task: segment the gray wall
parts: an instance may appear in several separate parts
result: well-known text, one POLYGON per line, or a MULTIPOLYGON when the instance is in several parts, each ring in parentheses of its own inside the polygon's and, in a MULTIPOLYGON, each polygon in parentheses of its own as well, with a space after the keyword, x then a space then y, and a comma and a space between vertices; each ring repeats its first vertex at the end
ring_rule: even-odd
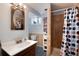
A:
MULTIPOLYGON (((35 16, 31 14, 33 13, 31 11, 29 14, 29 33, 35 33, 42 34, 43 32, 43 20, 41 20, 41 24, 39 24, 33 25, 31 22, 31 17, 35 16)), ((41 17, 39 15, 36 16, 41 17)))
MULTIPOLYGON (((32 25, 31 23, 31 19, 30 18, 34 16, 34 15, 38 16, 38 17, 42 17, 41 16, 39 12, 35 10, 27 4, 28 7, 30 12, 29 11, 29 23, 28 21, 29 25, 29 28, 28 29, 29 33, 37 33, 42 34, 43 32, 43 23, 42 23, 38 25, 32 25), (31 14, 35 14, 33 15, 31 14)), ((43 22, 42 20, 41 22, 43 22)))
MULTIPOLYGON (((36 15, 40 17, 42 17, 42 21, 41 21, 42 23, 38 25, 33 25, 31 24, 31 19, 29 19, 30 21, 29 21, 29 32, 31 32, 31 33, 39 33, 39 34, 43 34, 43 19, 44 17, 47 16, 47 12, 46 13, 44 9, 49 8, 50 7, 50 3, 31 3, 26 5, 27 5, 32 7, 32 9, 31 9, 31 13, 35 14, 36 15), (38 10, 38 12, 36 10, 38 10), (35 8, 33 9, 33 8, 35 8), (39 13, 41 13, 39 14, 39 13), (34 9, 35 9, 35 10, 34 9)), ((31 16, 29 18, 31 17, 31 16)))
POLYGON ((0 3, 0 40, 12 40, 16 38, 17 37, 22 37, 23 38, 28 37, 28 8, 26 6, 25 13, 25 29, 23 30, 11 30, 11 15, 10 10, 11 12, 10 8, 10 4, 6 3, 0 3))
POLYGON ((29 16, 29 12, 31 12, 39 16, 40 16, 40 14, 32 8, 28 6, 26 6, 25 13, 25 29, 23 30, 11 30, 11 15, 10 10, 11 12, 10 8, 10 4, 8 3, 0 3, 0 40, 2 41, 13 40, 17 37, 22 37, 23 38, 28 37, 29 32, 32 31, 34 32, 35 31, 40 32, 41 26, 41 25, 34 26, 30 26, 29 23, 30 23, 29 16), (33 30, 31 30, 29 31, 29 28, 33 30), (35 27, 36 27, 36 28, 35 29, 35 27))

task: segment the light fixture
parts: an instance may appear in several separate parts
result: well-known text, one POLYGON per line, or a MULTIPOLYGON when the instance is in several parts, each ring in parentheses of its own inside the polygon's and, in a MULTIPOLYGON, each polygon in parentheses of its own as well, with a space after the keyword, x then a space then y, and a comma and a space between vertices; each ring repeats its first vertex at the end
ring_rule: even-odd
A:
POLYGON ((26 8, 25 4, 23 7, 26 8))
POLYGON ((22 6, 22 3, 19 3, 20 6, 22 6))
POLYGON ((9 3, 16 9, 17 8, 22 9, 27 7, 23 4, 21 3, 9 3))

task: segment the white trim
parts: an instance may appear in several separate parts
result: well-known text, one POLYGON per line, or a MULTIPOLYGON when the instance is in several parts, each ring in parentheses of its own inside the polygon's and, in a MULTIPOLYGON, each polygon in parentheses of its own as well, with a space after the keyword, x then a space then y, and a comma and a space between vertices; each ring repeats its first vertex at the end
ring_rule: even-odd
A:
POLYGON ((57 9, 59 10, 50 11, 53 13, 61 11, 64 11, 66 9, 57 9))
POLYGON ((64 11, 62 11, 53 13, 51 14, 55 15, 64 14, 64 11))

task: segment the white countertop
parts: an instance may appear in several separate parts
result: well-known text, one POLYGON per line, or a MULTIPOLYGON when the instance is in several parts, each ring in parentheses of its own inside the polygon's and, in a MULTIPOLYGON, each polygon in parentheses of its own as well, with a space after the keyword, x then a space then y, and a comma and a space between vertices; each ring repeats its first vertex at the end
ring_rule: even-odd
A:
POLYGON ((20 52, 24 50, 25 49, 26 49, 31 46, 37 43, 37 41, 30 40, 26 40, 26 41, 18 44, 14 44, 10 45, 12 44, 8 45, 3 45, 2 48, 5 52, 11 56, 15 55, 20 52))

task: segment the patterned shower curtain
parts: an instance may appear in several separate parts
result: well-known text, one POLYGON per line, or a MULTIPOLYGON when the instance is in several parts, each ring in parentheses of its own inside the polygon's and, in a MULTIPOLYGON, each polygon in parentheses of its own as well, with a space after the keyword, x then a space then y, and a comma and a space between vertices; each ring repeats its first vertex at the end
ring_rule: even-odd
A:
POLYGON ((64 22, 63 33, 63 37, 61 47, 61 51, 60 55, 65 56, 77 56, 78 55, 79 45, 79 11, 78 7, 73 7, 75 8, 69 8, 64 11, 64 22))

